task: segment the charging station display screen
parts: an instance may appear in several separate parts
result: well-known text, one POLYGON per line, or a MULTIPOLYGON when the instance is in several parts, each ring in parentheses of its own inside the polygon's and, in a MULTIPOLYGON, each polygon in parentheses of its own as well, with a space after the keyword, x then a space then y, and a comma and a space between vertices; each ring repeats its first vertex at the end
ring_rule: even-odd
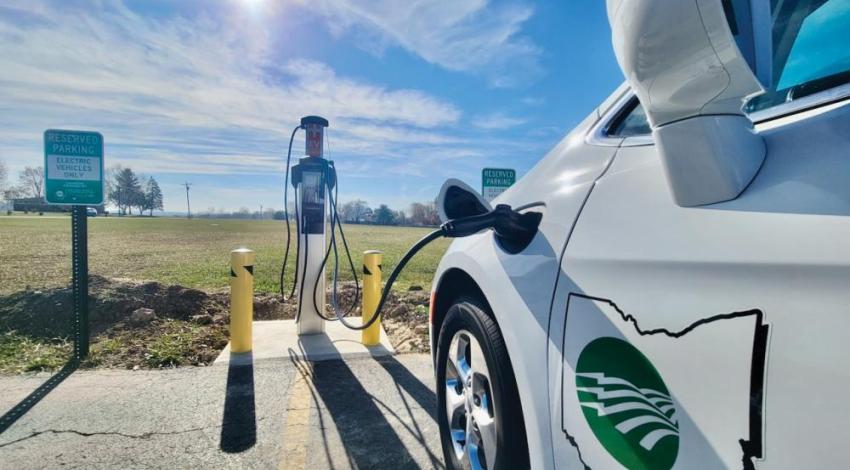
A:
POLYGON ((302 184, 303 186, 303 191, 302 195, 304 204, 316 204, 320 203, 321 173, 305 172, 302 184))
POLYGON ((302 233, 313 234, 319 233, 324 233, 325 215, 325 187, 324 174, 320 171, 303 171, 300 187, 302 218, 302 233))

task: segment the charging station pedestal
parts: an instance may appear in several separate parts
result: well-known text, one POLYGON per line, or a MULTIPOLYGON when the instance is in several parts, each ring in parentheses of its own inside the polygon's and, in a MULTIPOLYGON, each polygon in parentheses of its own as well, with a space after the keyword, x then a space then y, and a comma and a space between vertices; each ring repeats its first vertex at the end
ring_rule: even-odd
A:
POLYGON ((303 157, 291 170, 298 197, 296 202, 299 216, 298 262, 298 283, 296 287, 298 294, 299 318, 297 330, 299 335, 324 333, 325 329, 325 322, 320 314, 325 316, 325 275, 322 263, 326 248, 326 219, 328 200, 326 192, 328 173, 328 161, 320 157, 303 157))

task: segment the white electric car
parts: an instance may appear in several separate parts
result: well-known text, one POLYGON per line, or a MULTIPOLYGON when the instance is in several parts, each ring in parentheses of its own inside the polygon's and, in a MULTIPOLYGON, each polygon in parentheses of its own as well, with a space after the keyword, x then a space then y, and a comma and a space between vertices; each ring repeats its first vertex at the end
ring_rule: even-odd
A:
POLYGON ((595 110, 528 173, 494 202, 543 213, 538 232, 526 247, 504 247, 489 230, 452 242, 435 276, 431 319, 441 438, 448 468, 562 468, 697 469, 730 468, 836 469, 849 467, 850 411, 846 386, 850 387, 850 84, 850 0, 607 0, 615 53, 628 81, 595 110))

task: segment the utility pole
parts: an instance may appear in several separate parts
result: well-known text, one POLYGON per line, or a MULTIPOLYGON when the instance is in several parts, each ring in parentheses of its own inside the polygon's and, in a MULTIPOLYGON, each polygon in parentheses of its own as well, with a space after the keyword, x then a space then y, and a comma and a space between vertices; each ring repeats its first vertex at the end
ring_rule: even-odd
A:
POLYGON ((192 184, 188 182, 186 182, 182 185, 186 187, 187 207, 187 218, 191 218, 190 202, 189 195, 189 191, 192 184))
POLYGON ((263 206, 261 203, 260 208, 259 217, 262 221, 263 217, 264 219, 263 214, 263 206))

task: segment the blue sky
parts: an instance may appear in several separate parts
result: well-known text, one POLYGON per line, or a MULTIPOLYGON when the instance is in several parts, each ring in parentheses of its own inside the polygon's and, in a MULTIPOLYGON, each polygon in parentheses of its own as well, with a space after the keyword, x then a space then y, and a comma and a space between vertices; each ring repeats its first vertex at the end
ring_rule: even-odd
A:
MULTIPOLYGON (((159 179, 165 195, 166 210, 183 211, 186 197, 179 184, 190 180, 195 210, 282 207, 283 164, 289 134, 303 114, 320 114, 330 120, 328 157, 337 162, 342 201, 358 198, 403 209, 411 202, 432 200, 445 178, 458 177, 479 188, 481 167, 514 167, 521 176, 622 81, 610 44, 610 35, 603 1, 569 0, 544 2, 469 0, 368 1, 333 0, 63 1, 11 0, 0 5, 0 155, 14 173, 43 160, 41 137, 46 128, 97 130, 105 136, 107 165, 120 164, 159 179)), ((303 154, 302 133, 294 146, 294 157, 303 154)))

